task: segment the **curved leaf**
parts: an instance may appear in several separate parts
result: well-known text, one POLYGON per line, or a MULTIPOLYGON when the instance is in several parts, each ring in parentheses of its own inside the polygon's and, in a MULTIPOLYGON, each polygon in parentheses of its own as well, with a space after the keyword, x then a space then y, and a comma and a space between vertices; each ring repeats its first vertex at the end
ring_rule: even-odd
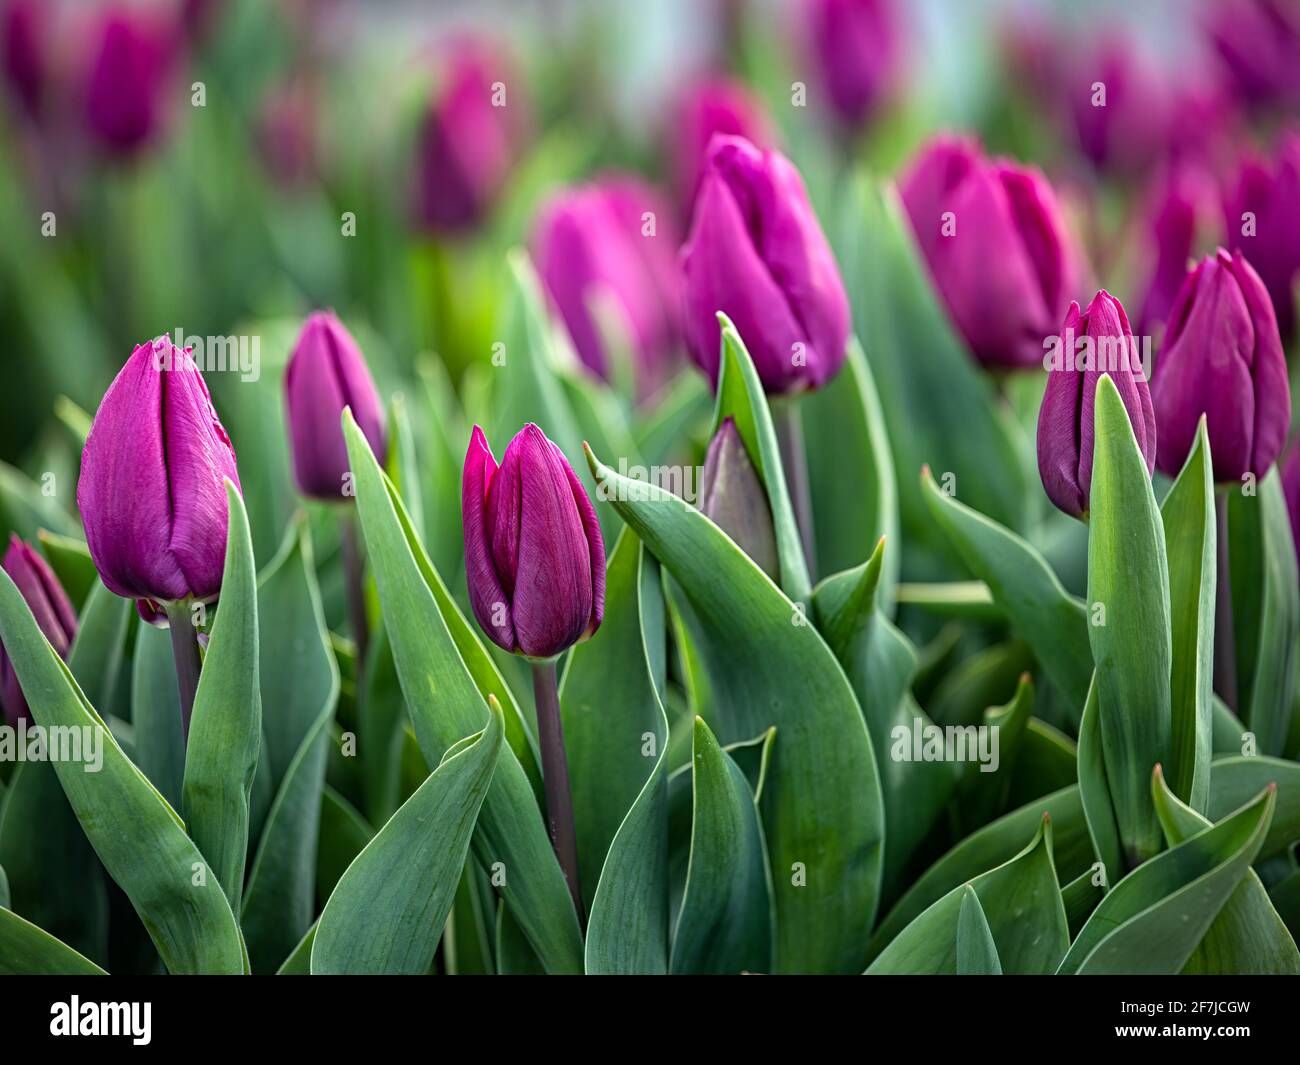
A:
POLYGON ((1119 832, 1116 822, 1103 757, 1103 745, 1100 727, 1097 691, 1095 685, 1090 688, 1080 725, 1078 744, 1079 791, 1088 829, 1097 858, 1102 862, 1105 886, 1113 885, 1124 875, 1125 869, 1119 832))
POLYGON ((956 975, 1001 975, 1002 971, 992 933, 976 892, 968 883, 962 890, 962 897, 956 932, 956 975))
POLYGON ((0 906, 0 974, 28 976, 55 975, 79 976, 108 975, 103 969, 67 945, 8 909, 0 906))

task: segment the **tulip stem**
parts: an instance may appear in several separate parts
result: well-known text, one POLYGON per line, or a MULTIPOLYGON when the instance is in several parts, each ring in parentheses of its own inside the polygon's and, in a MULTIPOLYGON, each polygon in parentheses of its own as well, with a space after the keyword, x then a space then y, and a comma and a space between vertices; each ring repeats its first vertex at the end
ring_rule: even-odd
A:
POLYGON ((364 667, 369 637, 364 584, 364 563, 361 550, 357 516, 353 508, 348 513, 340 515, 340 541, 345 580, 345 592, 351 632, 356 648, 357 675, 361 677, 364 667))
POLYGON ((575 824, 560 710, 555 660, 532 662, 532 668, 548 830, 558 860, 566 879, 580 923, 586 924, 580 887, 575 824))
POLYGON ((800 411, 796 400, 792 398, 772 402, 772 411, 784 473, 810 576, 815 582, 817 573, 812 501, 800 411))
POLYGON ((1222 698, 1229 709, 1236 713, 1238 700, 1233 613, 1232 607, 1228 524, 1229 495, 1227 490, 1216 492, 1217 550, 1216 610, 1214 636, 1214 691, 1222 698))
POLYGON ((201 669, 201 660, 197 632, 191 621, 187 601, 179 601, 167 604, 166 609, 177 677, 183 740, 187 747, 191 720, 201 669))

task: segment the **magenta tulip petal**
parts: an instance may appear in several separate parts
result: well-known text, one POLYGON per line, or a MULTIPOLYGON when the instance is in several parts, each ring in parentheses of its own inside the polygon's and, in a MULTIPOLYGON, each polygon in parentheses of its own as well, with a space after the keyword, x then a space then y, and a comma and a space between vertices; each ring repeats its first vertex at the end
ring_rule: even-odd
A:
POLYGON ((509 595, 496 571, 491 548, 488 513, 488 499, 498 468, 482 430, 476 425, 473 430, 464 465, 462 488, 462 510, 467 583, 472 609, 480 625, 492 640, 507 651, 516 652, 517 646, 511 615, 509 595))
MULTIPOLYGON (((3 558, 3 567, 28 605, 40 630, 60 657, 66 658, 77 630, 77 617, 71 602, 49 565, 33 548, 15 535, 11 535, 9 546, 3 558)), ((11 723, 31 716, 15 671, 2 645, 0 645, 0 699, 7 718, 11 723)))

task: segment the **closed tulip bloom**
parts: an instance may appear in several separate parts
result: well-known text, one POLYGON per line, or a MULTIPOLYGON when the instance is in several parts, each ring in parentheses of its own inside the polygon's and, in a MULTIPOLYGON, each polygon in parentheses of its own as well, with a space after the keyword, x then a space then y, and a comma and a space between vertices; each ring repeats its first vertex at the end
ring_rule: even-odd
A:
POLYGON ((465 554, 469 595, 474 614, 488 637, 508 651, 537 659, 551 658, 595 632, 604 617, 605 551, 599 524, 587 493, 563 454, 536 425, 529 423, 512 439, 499 467, 481 429, 475 425, 465 460, 462 491, 465 554))
POLYGON ((108 10, 99 24, 85 83, 85 106, 89 131, 102 149, 114 155, 131 155, 155 139, 168 118, 180 45, 178 29, 159 12, 119 4, 108 10))
POLYGON ((850 326, 848 299, 832 252, 810 204, 801 177, 789 160, 774 150, 762 150, 740 137, 715 136, 695 206, 691 231, 681 257, 685 288, 686 336, 691 356, 716 385, 720 361, 719 310, 731 317, 748 348, 764 386, 771 395, 819 388, 833 377, 844 361, 850 326))
POLYGON ((95 416, 83 451, 77 499, 92 557, 104 583, 117 595, 162 603, 215 597, 221 587, 227 540, 228 509, 224 478, 239 486, 234 450, 213 406, 208 390, 189 351, 175 348, 166 337, 138 346, 108 389, 95 416))
POLYGON ((513 82, 508 62, 484 41, 463 38, 441 50, 442 68, 418 138, 416 166, 415 213, 420 226, 441 233, 462 233, 478 224, 495 201, 513 166, 523 131, 521 86, 513 82))
POLYGON ((984 159, 975 140, 940 136, 928 144, 900 181, 899 190, 923 256, 953 320, 976 359, 990 368, 1028 368, 1042 363, 1045 339, 1054 334, 1079 279, 1078 257, 1053 190, 1040 172, 1007 161, 984 159))
MULTIPOLYGON (((66 593, 46 561, 31 546, 11 534, 10 544, 3 560, 3 567, 27 603, 40 630, 60 657, 66 658, 77 629, 77 617, 66 593)), ((27 704, 8 656, 0 645, 0 698, 11 723, 30 716, 27 704)))
POLYGON ((344 499, 350 467, 341 425, 342 410, 348 406, 379 461, 386 456, 386 413, 361 351, 348 331, 332 312, 318 311, 309 316, 295 346, 285 374, 286 409, 296 485, 305 496, 327 501, 344 499))
POLYGON ((719 134, 743 137, 762 149, 774 143, 771 125, 759 102, 744 83, 724 78, 714 78, 691 86, 678 102, 669 127, 669 149, 673 180, 678 202, 687 217, 706 168, 708 150, 714 136, 719 134))
POLYGON ((1070 73, 1063 87, 1080 150, 1097 169, 1130 173, 1146 170, 1170 145, 1170 125, 1177 113, 1169 82, 1155 66, 1148 54, 1127 36, 1108 31, 1065 58, 1070 73))
POLYGON ((1240 247, 1263 281, 1271 297, 1281 336, 1288 341, 1296 334, 1295 283, 1300 271, 1300 133, 1292 131, 1282 139, 1276 158, 1270 162, 1250 158, 1242 166, 1235 184, 1225 199, 1226 229, 1229 244, 1240 247))
POLYGON ((1283 106, 1300 102, 1300 6, 1293 0, 1218 0, 1206 7, 1208 35, 1236 92, 1245 103, 1254 106, 1283 106))
POLYGON ((542 207, 532 237, 532 254, 551 300, 565 324, 582 363, 596 375, 608 380, 611 370, 598 315, 593 313, 593 302, 600 294, 614 302, 621 313, 637 363, 638 379, 644 386, 659 379, 677 341, 680 286, 675 256, 678 242, 667 206, 654 189, 634 178, 617 177, 555 193, 542 207))
POLYGON ((1279 457, 1288 433, 1291 411, 1287 368, 1271 302, 1262 281, 1242 255, 1220 249, 1197 265, 1186 279, 1173 308, 1153 377, 1152 396, 1160 434, 1159 469, 1170 476, 1178 474, 1192 446, 1201 414, 1205 414, 1216 482, 1239 481, 1247 472, 1261 478, 1279 457))
POLYGON ((1048 497, 1063 513, 1085 519, 1089 511, 1095 433, 1094 406, 1098 379, 1104 374, 1111 376, 1129 416, 1135 437, 1150 473, 1156 454, 1156 424, 1149 388, 1126 312, 1120 302, 1105 291, 1099 291, 1083 313, 1076 302, 1071 304, 1062 327, 1057 350, 1060 359, 1051 366, 1038 420, 1037 451, 1040 476, 1048 497))
POLYGON ((892 89, 898 76, 902 51, 899 14, 892 0, 804 0, 810 49, 835 116, 844 125, 851 128, 861 127, 892 89))

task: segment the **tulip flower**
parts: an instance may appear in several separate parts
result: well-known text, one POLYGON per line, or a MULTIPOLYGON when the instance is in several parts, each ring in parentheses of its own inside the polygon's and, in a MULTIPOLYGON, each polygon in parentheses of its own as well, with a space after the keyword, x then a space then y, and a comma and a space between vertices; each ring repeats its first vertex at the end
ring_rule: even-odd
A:
POLYGON ((130 156, 155 139, 167 119, 180 45, 178 29, 157 12, 118 4, 107 11, 100 22, 85 86, 86 118, 91 135, 108 154, 130 156))
POLYGON ((1229 243, 1242 249, 1263 281, 1271 297, 1281 336, 1288 342, 1296 333, 1295 284, 1300 271, 1300 133, 1291 132, 1282 139, 1276 159, 1270 163, 1251 158, 1243 164, 1235 184, 1225 199, 1226 229, 1229 243))
POLYGON ((1215 192, 1211 180, 1196 167, 1186 164, 1174 164, 1157 182, 1143 231, 1143 245, 1150 253, 1147 268, 1148 282, 1138 321, 1140 334, 1149 335, 1165 323, 1187 273, 1187 264, 1193 257, 1199 236, 1204 232, 1213 209, 1215 192))
MULTIPOLYGON (((66 658, 77 629, 77 617, 66 593, 46 561, 31 547, 15 535, 11 535, 9 547, 3 559, 3 567, 27 603, 40 630, 60 657, 66 658)), ((9 658, 0 645, 0 698, 10 724, 31 716, 28 707, 9 658)))
POLYGON ((1205 414, 1216 482, 1236 482, 1249 473, 1260 479, 1279 457, 1289 428, 1291 409, 1287 369, 1273 308, 1262 280, 1240 252, 1231 255, 1223 249, 1201 261, 1187 276, 1175 302, 1152 380, 1152 399, 1159 429, 1158 466, 1164 474, 1177 475, 1192 447, 1200 417, 1205 414))
POLYGON ((7 0, 0 12, 0 69, 18 107, 32 119, 38 119, 43 111, 48 91, 51 39, 48 0, 7 0))
POLYGON ((760 103, 743 83, 721 78, 715 78, 692 86, 678 101, 669 128, 669 155, 677 200, 688 217, 706 167, 708 149, 714 135, 719 134, 744 137, 760 148, 769 146, 775 141, 770 122, 760 103))
POLYGON ((700 510, 725 532, 756 564, 775 580, 780 572, 773 519, 767 494, 732 417, 723 420, 708 449, 703 470, 699 504, 700 510))
POLYGON ((532 238, 532 254, 552 302, 566 326, 583 365, 607 381, 612 370, 597 316, 593 314, 593 300, 601 296, 614 300, 622 315, 636 359, 641 395, 648 394, 663 379, 679 333, 680 277, 675 257, 678 242, 667 206, 653 188, 636 179, 619 177, 558 192, 541 208, 532 238))
POLYGON ((804 0, 811 57, 818 66, 833 112, 842 125, 852 129, 860 128, 894 86, 898 76, 902 51, 899 14, 892 0, 804 0))
POLYGON ((190 351, 178 349, 165 337, 137 346, 106 392, 93 421, 83 452, 77 498, 91 555, 102 580, 114 594, 138 599, 142 615, 157 617, 159 610, 166 613, 176 656, 184 724, 187 728, 199 671, 197 639, 189 619, 189 602, 214 600, 220 591, 226 554, 228 513, 225 479, 239 487, 235 453, 190 351))
POLYGON ((1169 146, 1169 124, 1176 114, 1175 103, 1167 82, 1145 51, 1128 37, 1108 31, 1075 51, 1065 61, 1071 71, 1063 87, 1078 143, 1083 155, 1099 170, 1133 173, 1147 169, 1169 146))
POLYGON ((1287 0, 1217 0, 1216 4, 1206 5, 1208 36, 1236 92, 1245 103, 1254 106, 1284 106, 1300 103, 1300 7, 1287 0))
POLYGON ((414 214, 422 228, 441 233, 459 233, 476 226, 498 196, 513 165, 525 123, 520 118, 521 88, 512 81, 510 64, 483 41, 464 37, 441 51, 444 67, 418 137, 414 214))
POLYGON ((573 812, 558 695, 555 658, 566 649, 596 632, 603 618, 606 562, 602 535, 592 503, 563 453, 531 422, 510 441, 499 468, 481 429, 475 425, 465 460, 462 491, 464 542, 469 597, 475 617, 489 638, 508 651, 531 658, 548 825, 552 842, 579 916, 583 914, 573 812))
POLYGON ((1010 369, 1034 367, 1042 361, 1044 340, 1054 334, 1079 279, 1079 259, 1052 188, 1039 171, 1004 160, 985 160, 975 140, 940 136, 928 144, 900 181, 899 190, 922 253, 951 316, 974 356, 985 366, 1010 369))
POLYGON ((844 361, 850 322, 848 301, 834 257, 809 202, 802 179, 790 161, 774 150, 760 150, 744 138, 718 135, 711 143, 705 172, 695 204, 690 234, 681 254, 685 288, 686 336, 692 357, 716 385, 720 360, 719 310, 730 316, 747 346, 766 390, 775 395, 820 387, 833 377, 844 361))
POLYGON ((1056 345, 1038 421, 1037 450, 1040 476, 1047 495, 1061 511, 1086 521, 1089 510, 1095 433, 1094 406, 1098 378, 1104 374, 1111 376, 1129 416, 1138 446, 1151 472, 1156 454, 1156 425, 1149 388, 1123 304, 1108 293, 1100 290, 1083 313, 1076 302, 1071 304, 1056 345))

